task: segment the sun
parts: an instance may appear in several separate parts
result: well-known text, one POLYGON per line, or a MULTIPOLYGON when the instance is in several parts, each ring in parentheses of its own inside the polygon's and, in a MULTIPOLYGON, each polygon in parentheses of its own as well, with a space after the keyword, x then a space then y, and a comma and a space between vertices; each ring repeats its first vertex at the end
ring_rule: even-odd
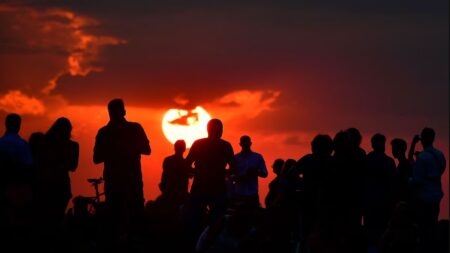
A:
POLYGON ((207 137, 207 124, 211 117, 206 110, 199 106, 198 105, 195 109, 191 110, 175 109, 171 109, 166 112, 163 118, 162 122, 162 126, 163 132, 165 136, 171 143, 175 143, 177 140, 181 139, 185 140, 187 148, 189 148, 195 140, 207 137))

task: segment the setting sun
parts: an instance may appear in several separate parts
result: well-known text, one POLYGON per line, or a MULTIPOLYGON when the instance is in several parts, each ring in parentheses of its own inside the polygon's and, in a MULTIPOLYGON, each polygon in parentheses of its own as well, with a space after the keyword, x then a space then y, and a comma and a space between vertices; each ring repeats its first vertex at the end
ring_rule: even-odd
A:
POLYGON ((207 111, 198 105, 195 109, 191 110, 175 109, 171 109, 166 112, 163 118, 162 122, 162 126, 163 132, 165 136, 171 143, 175 143, 177 140, 181 139, 185 140, 187 147, 189 148, 195 140, 202 138, 207 137, 207 123, 211 118, 207 111))

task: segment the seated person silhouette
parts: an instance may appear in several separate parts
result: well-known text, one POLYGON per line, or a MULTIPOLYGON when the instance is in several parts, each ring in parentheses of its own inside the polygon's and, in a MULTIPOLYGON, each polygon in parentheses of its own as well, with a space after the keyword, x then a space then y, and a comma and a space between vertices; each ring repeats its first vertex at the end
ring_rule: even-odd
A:
POLYGON ((172 155, 165 158, 163 162, 163 171, 160 184, 159 185, 163 197, 173 201, 177 204, 181 204, 187 196, 188 192, 189 178, 193 178, 193 172, 191 168, 187 163, 183 155, 186 149, 186 144, 184 140, 177 140, 174 145, 175 152, 176 153, 172 155))

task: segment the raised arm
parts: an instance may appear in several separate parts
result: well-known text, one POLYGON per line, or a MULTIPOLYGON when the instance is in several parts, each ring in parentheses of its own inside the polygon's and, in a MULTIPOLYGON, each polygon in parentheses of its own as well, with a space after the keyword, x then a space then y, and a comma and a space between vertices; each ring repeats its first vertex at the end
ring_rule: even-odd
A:
POLYGON ((415 135, 413 138, 410 148, 408 155, 408 160, 412 162, 414 161, 414 157, 415 149, 416 144, 420 141, 420 137, 419 135, 415 135))

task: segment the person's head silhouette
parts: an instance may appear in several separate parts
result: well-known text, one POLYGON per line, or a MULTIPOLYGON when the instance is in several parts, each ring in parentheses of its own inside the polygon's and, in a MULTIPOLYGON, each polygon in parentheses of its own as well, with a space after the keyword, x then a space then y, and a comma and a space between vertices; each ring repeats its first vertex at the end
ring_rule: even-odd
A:
POLYGON ((407 145, 406 141, 402 139, 396 138, 391 141, 392 150, 392 154, 394 157, 395 158, 399 159, 405 157, 405 154, 407 150, 407 145))
POLYGON ((21 124, 21 118, 18 114, 12 113, 6 116, 5 122, 6 132, 9 133, 18 134, 20 130, 21 124))
POLYGON ((284 160, 280 158, 279 158, 275 160, 272 166, 273 170, 273 171, 276 175, 280 175, 280 174, 282 171, 284 164, 284 160))
POLYGON ((385 147, 386 137, 383 135, 378 133, 374 135, 373 136, 371 139, 371 143, 372 147, 375 152, 380 152, 384 153, 385 151, 385 147))
POLYGON ((50 128, 45 135, 49 138, 55 140, 70 140, 71 136, 72 126, 70 120, 64 117, 59 117, 55 122, 50 128))
POLYGON ((35 132, 31 134, 28 141, 31 152, 35 158, 40 151, 45 140, 45 134, 41 132, 35 132))
POLYGON ((118 98, 111 100, 108 104, 108 109, 109 117, 111 121, 115 121, 120 120, 124 118, 126 114, 126 112, 123 100, 118 98))
POLYGON ((212 119, 207 123, 208 138, 216 139, 220 139, 222 137, 223 131, 223 126, 222 122, 218 119, 212 119))
POLYGON ((335 155, 341 156, 342 155, 348 155, 352 149, 352 143, 351 138, 348 132, 344 131, 339 131, 335 136, 333 140, 333 145, 335 153, 335 155))
POLYGON ((251 150, 251 144, 252 146, 251 138, 249 136, 245 135, 243 136, 241 136, 240 141, 240 145, 242 149, 243 152, 250 152, 251 150))
POLYGON ((312 149, 312 153, 321 156, 330 156, 333 150, 333 141, 330 136, 326 135, 317 135, 313 140, 311 144, 312 149))
POLYGON ((184 140, 177 140, 174 145, 175 153, 178 155, 183 155, 184 151, 185 153, 186 148, 186 144, 184 140))
POLYGON ((353 144, 355 148, 361 147, 360 146, 362 140, 362 138, 361 134, 357 128, 353 128, 353 127, 346 130, 349 134, 353 144))
POLYGON ((425 148, 431 146, 432 146, 435 138, 435 131, 431 128, 427 128, 429 127, 425 128, 424 128, 421 133, 420 138, 422 145, 425 148))

